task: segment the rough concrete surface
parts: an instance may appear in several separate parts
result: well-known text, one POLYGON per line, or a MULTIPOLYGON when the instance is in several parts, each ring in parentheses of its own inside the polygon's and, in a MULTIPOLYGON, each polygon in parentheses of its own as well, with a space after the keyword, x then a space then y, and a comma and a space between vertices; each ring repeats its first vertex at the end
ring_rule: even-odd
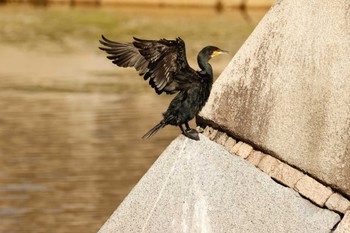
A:
POLYGON ((330 1, 314 0, 283 0, 276 3, 262 20, 215 83, 208 102, 201 112, 199 121, 205 120, 205 124, 210 123, 222 129, 229 134, 249 142, 288 163, 306 172, 350 197, 350 58, 350 5, 349 0, 334 0, 330 1))
POLYGON ((326 209, 319 208, 292 190, 276 183, 267 175, 240 157, 231 155, 223 146, 211 141, 207 137, 200 135, 200 141, 191 140, 181 135, 173 141, 144 176, 100 230, 99 233, 122 232, 150 232, 155 233, 178 232, 253 232, 261 233, 280 232, 305 232, 316 233, 329 232, 340 219, 339 215, 326 209))
POLYGON ((334 232, 335 233, 349 233, 350 231, 350 211, 348 211, 344 216, 342 220, 339 224, 334 232))

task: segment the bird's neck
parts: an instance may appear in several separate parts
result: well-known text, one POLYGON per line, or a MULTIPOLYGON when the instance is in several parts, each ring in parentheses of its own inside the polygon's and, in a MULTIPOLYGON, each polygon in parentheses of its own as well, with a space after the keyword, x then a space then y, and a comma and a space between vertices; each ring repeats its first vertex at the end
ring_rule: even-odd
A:
POLYGON ((202 70, 201 72, 206 74, 210 76, 211 77, 213 76, 213 72, 212 67, 209 63, 208 60, 199 55, 197 58, 198 64, 201 70, 202 70))

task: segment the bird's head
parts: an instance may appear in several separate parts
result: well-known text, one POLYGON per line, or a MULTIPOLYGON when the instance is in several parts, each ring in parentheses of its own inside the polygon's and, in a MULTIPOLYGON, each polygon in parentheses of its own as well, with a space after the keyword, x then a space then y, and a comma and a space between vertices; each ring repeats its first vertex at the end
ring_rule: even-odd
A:
POLYGON ((210 57, 211 58, 216 57, 222 54, 228 54, 228 51, 223 50, 218 48, 214 46, 211 46, 211 52, 212 50, 210 57))
POLYGON ((229 52, 224 50, 223 50, 215 46, 207 46, 201 50, 199 54, 205 58, 207 59, 205 60, 210 60, 211 58, 216 57, 222 54, 226 54, 229 52))

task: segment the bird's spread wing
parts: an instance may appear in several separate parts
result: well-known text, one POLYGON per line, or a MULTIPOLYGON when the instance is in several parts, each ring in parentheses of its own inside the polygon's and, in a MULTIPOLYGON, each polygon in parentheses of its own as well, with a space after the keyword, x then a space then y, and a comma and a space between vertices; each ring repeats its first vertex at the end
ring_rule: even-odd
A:
POLYGON ((99 48, 109 53, 108 59, 112 60, 113 63, 121 67, 133 67, 138 71, 140 75, 143 75, 145 80, 149 80, 150 85, 153 87, 158 94, 165 92, 169 94, 172 94, 180 90, 191 82, 191 76, 195 73, 193 69, 189 67, 186 57, 185 50, 185 45, 182 39, 170 40, 163 39, 159 40, 145 40, 134 38, 134 42, 130 43, 116 42, 111 41, 102 36, 101 44, 107 47, 99 48), (192 75, 185 75, 186 71, 192 75))
POLYGON ((109 40, 102 35, 102 40, 100 40, 100 43, 107 47, 100 47, 101 50, 103 50, 109 54, 108 59, 112 60, 112 62, 118 66, 123 67, 133 67, 138 71, 140 75, 144 75, 148 70, 148 66, 149 62, 142 56, 137 48, 131 43, 120 42, 116 42, 109 40))

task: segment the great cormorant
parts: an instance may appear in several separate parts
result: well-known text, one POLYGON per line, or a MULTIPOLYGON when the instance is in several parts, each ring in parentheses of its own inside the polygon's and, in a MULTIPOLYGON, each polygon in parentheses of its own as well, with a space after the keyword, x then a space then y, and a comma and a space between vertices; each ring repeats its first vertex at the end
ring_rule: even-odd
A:
POLYGON ((194 129, 190 128, 188 122, 196 116, 205 104, 209 96, 213 81, 213 71, 211 66, 208 62, 211 58, 227 52, 214 46, 208 46, 203 48, 199 53, 197 57, 198 64, 201 70, 196 71, 190 67, 186 59, 185 44, 181 37, 174 40, 160 39, 162 40, 147 40, 139 39, 134 37, 134 41, 130 43, 124 42, 116 42, 106 39, 103 35, 100 43, 106 47, 100 47, 100 49, 108 53, 107 58, 120 67, 134 67, 145 80, 149 80, 150 86, 155 89, 156 93, 160 94, 164 92, 168 94, 178 93, 170 104, 167 110, 163 115, 163 120, 143 136, 144 139, 150 137, 160 129, 167 125, 172 125, 179 126, 183 134, 192 139, 199 140, 198 132, 194 129), (182 128, 184 124, 186 129, 182 128))

